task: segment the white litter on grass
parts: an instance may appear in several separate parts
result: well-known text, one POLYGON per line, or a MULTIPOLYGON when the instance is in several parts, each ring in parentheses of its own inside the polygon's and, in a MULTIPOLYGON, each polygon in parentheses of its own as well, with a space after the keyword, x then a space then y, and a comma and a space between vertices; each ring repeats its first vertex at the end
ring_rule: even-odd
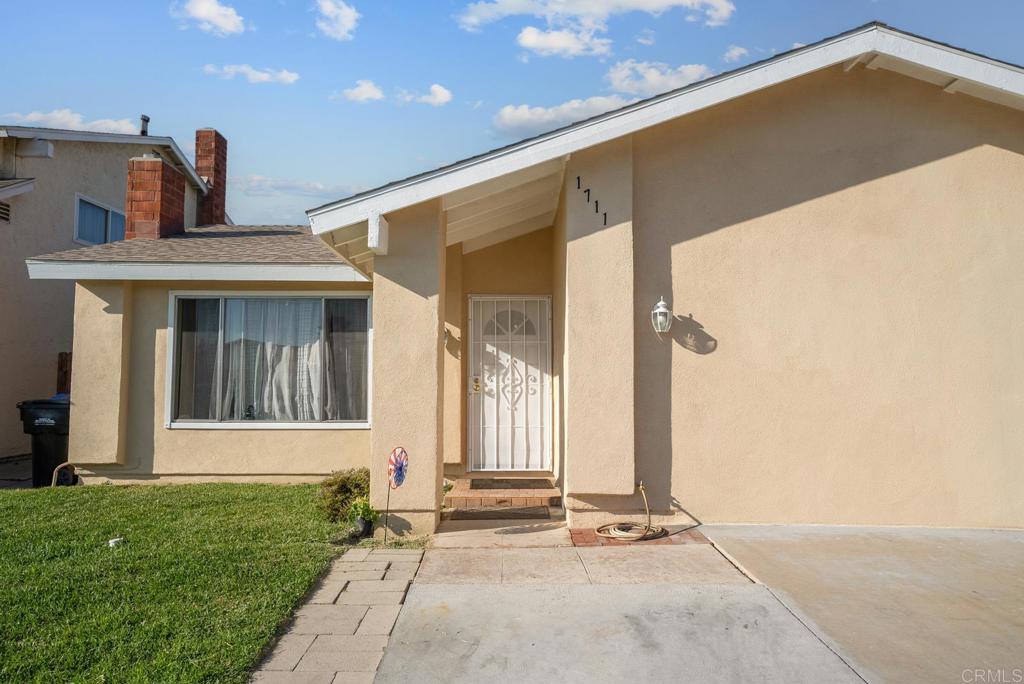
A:
POLYGON ((124 543, 125 539, 122 537, 119 537, 108 540, 108 547, 113 548, 118 546, 124 543))

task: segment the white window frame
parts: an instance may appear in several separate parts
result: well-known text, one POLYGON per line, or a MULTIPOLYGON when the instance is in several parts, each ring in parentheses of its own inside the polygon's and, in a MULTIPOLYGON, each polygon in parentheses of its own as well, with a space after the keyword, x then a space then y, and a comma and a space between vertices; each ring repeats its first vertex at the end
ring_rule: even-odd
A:
POLYGON ((373 371, 373 301, 372 292, 368 290, 332 291, 297 290, 293 291, 221 290, 171 290, 168 299, 168 323, 166 335, 165 404, 164 427, 168 429, 212 430, 370 430, 372 422, 373 371), (332 299, 355 298, 367 300, 367 354, 367 419, 363 421, 326 421, 304 422, 248 421, 194 421, 174 419, 174 401, 176 392, 177 340, 176 328, 178 305, 178 299, 205 298, 230 299, 246 298, 257 299, 280 298, 332 299))
POLYGON ((79 234, 80 205, 81 201, 87 202, 107 211, 107 216, 105 230, 105 237, 109 237, 110 231, 110 219, 111 213, 116 213, 122 216, 126 220, 126 215, 124 209, 118 209, 107 204, 80 193, 75 192, 74 220, 74 233, 73 238, 74 242, 82 245, 91 246, 102 244, 107 244, 111 241, 96 243, 83 239, 79 234))

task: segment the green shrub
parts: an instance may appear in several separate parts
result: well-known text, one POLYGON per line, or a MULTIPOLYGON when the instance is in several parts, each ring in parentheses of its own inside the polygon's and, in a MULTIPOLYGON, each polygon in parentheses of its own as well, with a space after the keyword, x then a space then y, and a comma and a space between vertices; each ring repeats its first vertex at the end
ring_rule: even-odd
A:
POLYGON ((348 470, 336 471, 323 481, 320 488, 319 505, 331 522, 342 522, 348 518, 348 510, 354 500, 360 497, 369 498, 370 473, 368 468, 357 468, 348 470))
POLYGON ((367 497, 359 497, 354 499, 349 508, 347 518, 350 523, 355 524, 356 518, 361 518, 370 523, 376 522, 379 518, 379 512, 371 506, 367 497))

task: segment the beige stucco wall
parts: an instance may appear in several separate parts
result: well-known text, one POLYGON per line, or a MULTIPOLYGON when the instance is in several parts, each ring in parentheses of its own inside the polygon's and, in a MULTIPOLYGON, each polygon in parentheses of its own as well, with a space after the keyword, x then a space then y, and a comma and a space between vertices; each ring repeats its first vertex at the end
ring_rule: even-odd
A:
MULTIPOLYGON (((463 255, 459 244, 448 249, 448 280, 446 285, 449 309, 445 312, 450 325, 453 320, 468 321, 468 304, 470 295, 551 295, 553 287, 552 240, 552 228, 545 228, 463 255), (457 257, 457 267, 450 262, 457 257)), ((449 338, 446 357, 454 360, 447 365, 444 388, 446 412, 445 416, 446 430, 445 452, 446 476, 457 477, 466 472, 468 370, 468 338, 463 337, 465 327, 457 339, 449 338)), ((558 460, 553 458, 554 473, 559 473, 558 460)))
POLYGON ((439 518, 444 446, 443 365, 443 325, 445 321, 445 226, 440 201, 431 201, 389 214, 388 255, 377 255, 374 264, 374 314, 371 458, 371 503, 384 511, 388 493, 387 457, 395 447, 405 447, 410 458, 409 475, 404 485, 390 494, 390 525, 397 534, 433 532, 439 518))
MULTIPOLYGON (((654 509, 685 519, 684 510, 704 522, 836 523, 1024 527, 1024 308, 1024 114, 893 74, 858 68, 847 74, 834 68, 634 136, 636 427, 636 477, 646 481, 654 509), (661 293, 669 297, 677 315, 693 314, 693 323, 679 319, 667 339, 658 340, 646 316, 661 293)), ((573 501, 575 524, 596 523, 611 516, 582 512, 591 505, 611 512, 639 508, 636 496, 573 501)))
POLYGON ((120 283, 79 283, 75 335, 76 387, 73 398, 69 460, 82 464, 88 481, 107 479, 120 482, 155 480, 162 482, 212 481, 221 479, 294 482, 318 480, 331 471, 369 465, 369 430, 256 430, 169 429, 165 427, 168 304, 170 291, 236 291, 269 290, 326 291, 367 288, 311 283, 217 283, 211 282, 133 283, 129 307, 124 307, 120 283), (121 343, 116 335, 126 317, 131 340, 121 343), (96 465, 106 455, 111 457, 107 465, 96 465), (118 431, 117 406, 123 410, 118 431), (123 370, 121 348, 126 349, 123 370), (115 453, 122 464, 113 464, 115 453))
POLYGON ((122 211, 125 202, 128 159, 152 151, 152 146, 142 145, 55 141, 53 159, 17 158, 12 172, 19 176, 36 178, 34 191, 10 198, 12 221, 0 225, 0 320, 7 322, 0 326, 0 438, 0 456, 29 452, 29 437, 23 434, 16 401, 49 397, 56 390, 57 354, 71 350, 75 284, 65 281, 30 281, 24 261, 37 255, 78 247, 74 240, 76 193, 122 211))
POLYGON ((565 358, 566 260, 566 247, 565 203, 566 191, 563 183, 558 209, 551 230, 552 297, 552 397, 553 401, 552 420, 553 454, 554 460, 559 466, 559 486, 564 488, 565 452, 565 387, 564 376, 565 358))
POLYGON ((563 192, 564 210, 558 218, 565 236, 564 339, 562 409, 566 471, 564 489, 565 494, 630 494, 634 488, 634 475, 630 455, 634 447, 633 298, 634 261, 633 248, 633 153, 631 139, 627 137, 572 155, 566 171, 563 192))
POLYGON ((446 467, 450 465, 457 467, 463 462, 465 435, 463 419, 465 395, 457 390, 461 387, 464 374, 463 363, 463 345, 464 325, 462 277, 463 262, 461 242, 447 247, 445 261, 445 304, 444 311, 446 336, 444 340, 443 367, 443 461, 446 467))
POLYGON ((135 285, 130 282, 95 282, 75 285, 75 325, 80 334, 75 335, 73 350, 74 358, 83 360, 81 366, 75 369, 76 390, 72 399, 70 429, 73 439, 69 447, 69 459, 77 464, 122 464, 126 463, 128 418, 131 408, 131 366, 135 285))

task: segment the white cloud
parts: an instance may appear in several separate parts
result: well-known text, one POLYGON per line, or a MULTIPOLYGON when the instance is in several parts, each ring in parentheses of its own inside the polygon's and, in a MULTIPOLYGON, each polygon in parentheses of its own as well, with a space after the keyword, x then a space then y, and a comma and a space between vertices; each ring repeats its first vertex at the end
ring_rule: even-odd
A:
POLYGON ((527 26, 518 34, 517 41, 520 46, 543 56, 553 56, 572 57, 588 55, 606 55, 610 53, 611 40, 597 37, 594 30, 554 29, 542 30, 532 26, 527 26))
POLYGON ((613 90, 617 92, 643 96, 649 96, 669 91, 709 77, 714 73, 708 66, 701 64, 685 64, 675 68, 661 62, 647 62, 630 59, 616 64, 609 69, 606 76, 613 90))
POLYGON ((738 61, 749 55, 749 49, 736 45, 730 45, 722 57, 723 61, 729 63, 733 63, 738 61))
POLYGON ((718 26, 727 22, 735 10, 732 0, 480 0, 469 4, 456 19, 464 30, 477 30, 483 26, 511 16, 532 16, 546 19, 551 24, 557 25, 569 22, 605 22, 611 16, 637 11, 641 11, 656 16, 674 8, 689 9, 703 14, 705 25, 718 26))
POLYGON ((794 42, 791 47, 791 49, 796 49, 801 48, 806 46, 806 44, 804 43, 798 42, 794 42))
POLYGON ((350 195, 360 189, 353 186, 325 184, 321 182, 275 178, 259 175, 252 174, 244 176, 231 178, 230 183, 244 194, 253 197, 264 197, 284 195, 291 195, 307 197, 322 197, 335 198, 350 195))
POLYGON ((656 40, 655 32, 650 29, 645 29, 636 36, 636 42, 646 46, 650 46, 655 44, 656 40))
POLYGON ((181 15, 196 22, 201 30, 220 36, 226 36, 243 32, 246 28, 244 20, 233 7, 221 4, 218 0, 188 0, 182 10, 181 15))
POLYGON ((299 78, 299 74, 285 69, 257 69, 247 64, 238 64, 218 66, 211 64, 206 64, 203 68, 204 73, 211 75, 218 75, 225 79, 231 79, 238 75, 245 77, 249 83, 277 83, 289 85, 295 83, 299 78))
POLYGON ((415 102, 437 106, 443 106, 452 100, 453 96, 452 92, 443 86, 435 83, 430 86, 428 94, 419 95, 406 91, 400 91, 397 97, 401 102, 415 102))
POLYGON ((9 113, 3 116, 17 123, 52 128, 99 132, 108 132, 130 134, 137 134, 139 130, 137 122, 128 118, 118 119, 99 119, 91 121, 85 121, 83 115, 68 108, 64 108, 46 112, 34 111, 27 114, 9 113))
MULTIPOLYGON (((341 96, 350 101, 364 103, 384 99, 383 91, 371 80, 362 79, 357 81, 354 87, 343 90, 341 96)), ((332 99, 338 96, 333 95, 332 99)))
POLYGON ((633 101, 616 95, 591 97, 584 100, 576 99, 551 107, 532 107, 528 105, 508 105, 500 109, 491 123, 496 132, 511 137, 525 137, 534 135, 591 117, 626 105, 633 101))
POLYGON ((462 29, 476 32, 486 25, 512 16, 530 16, 545 20, 547 27, 546 31, 529 25, 518 36, 519 45, 545 56, 575 57, 581 55, 606 55, 610 53, 612 40, 600 36, 608 32, 607 22, 612 16, 634 12, 645 12, 655 17, 674 8, 683 8, 699 14, 693 15, 709 26, 718 26, 726 23, 736 9, 731 0, 478 0, 467 5, 456 18, 462 29))
POLYGON ((354 7, 341 0, 317 0, 318 15, 316 21, 317 28, 325 35, 330 38, 341 41, 351 40, 361 14, 354 7))

